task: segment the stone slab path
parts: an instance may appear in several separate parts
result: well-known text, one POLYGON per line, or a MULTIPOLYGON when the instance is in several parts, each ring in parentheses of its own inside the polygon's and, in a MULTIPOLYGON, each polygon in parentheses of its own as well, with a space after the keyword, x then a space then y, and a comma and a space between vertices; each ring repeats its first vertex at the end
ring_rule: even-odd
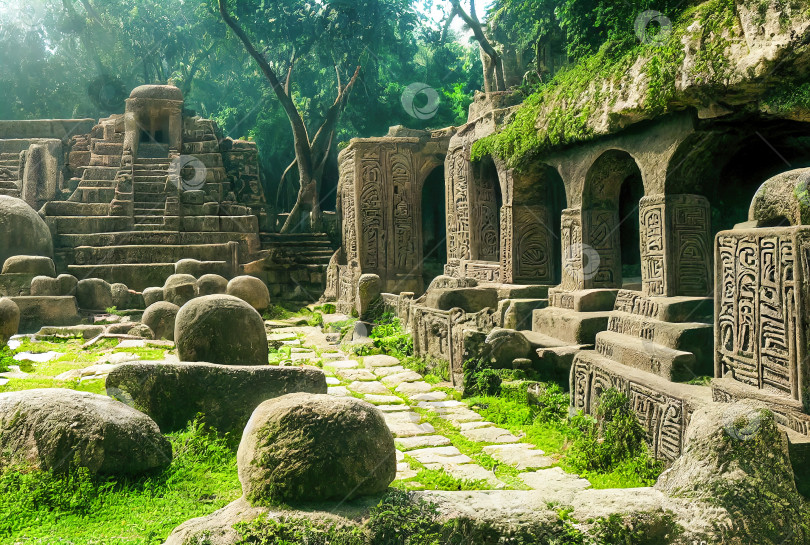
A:
POLYGON ((554 460, 532 445, 521 441, 521 437, 486 420, 465 403, 453 399, 442 389, 450 385, 431 385, 418 373, 404 367, 397 358, 385 355, 360 357, 347 354, 334 345, 324 349, 323 334, 313 336, 310 327, 293 328, 287 327, 282 331, 286 334, 296 333, 300 342, 301 355, 306 353, 310 360, 319 361, 327 377, 328 393, 335 396, 352 396, 372 403, 382 411, 397 445, 397 480, 416 490, 423 486, 413 480, 421 469, 441 469, 457 479, 476 482, 483 489, 521 488, 546 490, 556 498, 567 497, 590 486, 589 482, 553 466, 554 460), (456 433, 449 434, 472 443, 485 454, 500 464, 511 466, 518 472, 519 484, 502 482, 494 472, 478 464, 474 458, 462 452, 451 438, 441 434, 430 421, 447 423, 456 433))

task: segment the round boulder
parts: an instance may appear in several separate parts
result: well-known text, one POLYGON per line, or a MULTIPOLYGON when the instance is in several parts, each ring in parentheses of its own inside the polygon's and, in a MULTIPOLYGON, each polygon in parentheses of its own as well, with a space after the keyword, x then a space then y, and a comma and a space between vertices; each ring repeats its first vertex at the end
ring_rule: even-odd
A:
POLYGON ((62 470, 75 461, 79 465, 88 468, 92 473, 109 474, 135 474, 168 466, 172 458, 171 446, 154 421, 142 413, 122 403, 105 396, 65 389, 35 389, 24 391, 0 394, 0 457, 3 465, 22 464, 45 470, 62 470))
POLYGON ((146 339, 154 339, 154 334, 152 330, 146 325, 141 323, 131 328, 127 331, 127 334, 146 339))
POLYGON ((10 257, 4 262, 2 269, 2 274, 17 274, 40 275, 50 277, 56 277, 55 265, 50 257, 37 256, 19 255, 10 257))
POLYGON ((198 279, 196 286, 198 296, 221 294, 227 293, 228 284, 228 280, 220 275, 212 274, 205 274, 198 279))
POLYGON ((181 307, 196 296, 196 277, 186 274, 175 274, 168 277, 163 288, 164 300, 181 307))
POLYGON ((53 257, 53 244, 50 230, 42 218, 23 200, 11 197, 0 195, 0 233, 4 233, 0 240, 0 263, 4 263, 9 257, 20 255, 53 257))
POLYGON ((97 310, 104 310, 113 306, 113 298, 111 285, 102 279, 93 278, 80 280, 77 284, 76 293, 76 297, 78 304, 81 309, 97 310))
POLYGON ((239 298, 246 302, 259 312, 262 313, 270 307, 270 297, 268 288, 262 281, 257 278, 250 276, 238 276, 228 281, 226 294, 239 298))
POLYGON ((396 476, 396 452, 392 435, 381 412, 371 404, 357 399, 297 393, 266 401, 257 407, 246 426, 237 456, 238 472, 245 497, 254 505, 268 505, 275 502, 346 500, 385 491, 396 476))
POLYGON ((180 309, 177 305, 164 301, 160 301, 151 305, 143 312, 142 323, 152 331, 154 339, 159 339, 174 340, 176 319, 180 309))
POLYGON ((78 282, 77 278, 71 275, 65 274, 60 274, 56 279, 59 284, 59 295, 64 296, 75 296, 76 294, 78 282))
POLYGON ((174 339, 176 343, 180 360, 190 362, 206 362, 230 365, 267 365, 269 349, 263 319, 255 309, 240 299, 229 295, 210 295, 194 299, 182 307, 177 316, 174 339))
POLYGON ((486 338, 486 343, 490 349, 492 362, 495 367, 505 369, 513 368, 513 361, 516 359, 524 359, 529 357, 531 353, 531 344, 522 333, 514 330, 495 328, 486 338))
POLYGON ((143 297, 145 306, 148 307, 157 302, 164 300, 163 288, 157 287, 148 287, 143 292, 143 297))
POLYGON ((0 346, 5 345, 11 337, 18 332, 20 321, 20 310, 16 303, 8 298, 0 298, 0 346))
POLYGON ((58 279, 47 276, 37 276, 32 279, 30 289, 30 296, 56 296, 60 295, 60 287, 58 279))
POLYGON ((130 308, 130 301, 131 295, 129 289, 125 284, 119 283, 111 284, 111 289, 113 304, 118 310, 124 310, 130 308))

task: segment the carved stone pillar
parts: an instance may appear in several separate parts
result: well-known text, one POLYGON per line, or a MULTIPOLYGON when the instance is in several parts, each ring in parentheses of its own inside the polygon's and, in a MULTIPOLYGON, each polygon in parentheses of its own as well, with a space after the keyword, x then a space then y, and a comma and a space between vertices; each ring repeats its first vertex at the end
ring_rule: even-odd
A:
POLYGON ((555 274, 554 265, 554 243, 551 226, 551 220, 548 208, 542 205, 515 205, 501 207, 501 281, 508 283, 550 283, 554 281, 555 274))
POLYGON ((581 252, 583 259, 583 272, 584 288, 588 289, 599 288, 620 288, 622 284, 621 252, 619 227, 620 217, 617 209, 590 209, 582 212, 582 243, 581 252))
POLYGON ((639 211, 642 269, 642 292, 649 296, 688 296, 701 297, 710 296, 712 289, 711 267, 710 216, 710 206, 707 198, 697 195, 682 194, 678 195, 655 195, 642 198, 639 205, 639 211))

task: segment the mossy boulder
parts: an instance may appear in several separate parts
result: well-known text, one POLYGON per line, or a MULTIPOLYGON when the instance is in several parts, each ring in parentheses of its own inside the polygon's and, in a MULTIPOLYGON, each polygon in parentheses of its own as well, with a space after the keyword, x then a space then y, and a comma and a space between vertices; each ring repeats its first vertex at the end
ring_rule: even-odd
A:
POLYGON ((109 474, 135 474, 166 467, 170 464, 172 457, 171 445, 161 434, 157 425, 147 415, 105 396, 65 389, 36 389, 0 394, 0 462, 3 466, 22 465, 40 469, 62 471, 75 464, 89 469, 92 473, 109 474))
POLYGON ((23 200, 7 196, 0 195, 0 231, 3 235, 0 239, 0 264, 4 263, 10 257, 19 255, 53 257, 53 243, 50 230, 42 218, 23 200))
POLYGON ((196 283, 197 281, 195 277, 187 274, 175 274, 168 277, 165 282, 163 288, 164 300, 181 307, 196 296, 196 283))
POLYGON ((151 330, 154 339, 159 339, 174 340, 176 320, 180 309, 177 305, 164 301, 159 301, 149 306, 144 312, 142 318, 142 323, 151 330))
MULTIPOLYGON (((202 296, 220 294, 224 294, 227 292, 228 284, 228 280, 220 275, 214 274, 204 274, 197 281, 196 287, 197 295, 202 296)), ((269 293, 268 295, 268 302, 269 300, 269 293)))
POLYGON ((261 313, 268 309, 271 303, 269 291, 266 285, 260 279, 250 276, 237 276, 228 282, 226 289, 227 294, 241 299, 251 305, 256 310, 261 313))
POLYGON ((94 278, 79 280, 76 289, 76 297, 79 308, 89 310, 95 310, 102 311, 114 305, 111 285, 103 279, 94 278))
POLYGON ((18 332, 20 321, 20 309, 11 299, 5 298, 0 298, 0 346, 5 345, 11 337, 18 332))
POLYGON ((726 517, 716 515, 718 509, 726 513, 729 524, 716 524, 713 540, 718 543, 746 543, 769 544, 806 543, 809 536, 807 532, 808 510, 803 499, 797 491, 790 459, 786 434, 777 426, 773 413, 746 401, 733 404, 710 404, 694 412, 686 434, 683 454, 660 478, 655 487, 671 497, 688 500, 695 505, 704 504, 706 514, 714 512, 718 521, 726 517))
POLYGON ((256 506, 282 502, 345 500, 384 492, 396 476, 396 457, 393 437, 380 410, 368 403, 354 398, 337 398, 326 395, 290 394, 263 403, 256 408, 247 425, 238 452, 238 471, 245 497, 256 506))
POLYGON ((254 308, 242 300, 229 295, 210 295, 194 299, 182 307, 177 315, 174 338, 181 361, 203 361, 217 364, 232 365, 267 365, 269 352, 267 337, 263 319, 254 308))

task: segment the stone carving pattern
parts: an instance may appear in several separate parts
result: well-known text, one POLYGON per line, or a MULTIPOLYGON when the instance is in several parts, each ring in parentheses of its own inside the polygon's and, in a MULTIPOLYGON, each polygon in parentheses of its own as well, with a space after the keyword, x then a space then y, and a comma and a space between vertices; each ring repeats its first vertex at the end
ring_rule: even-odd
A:
POLYGON ((446 201, 451 207, 448 217, 447 239, 448 249, 448 258, 453 259, 470 259, 470 190, 469 186, 470 166, 464 155, 464 150, 460 148, 448 154, 446 174, 446 201))
POLYGON ((674 265, 670 274, 670 278, 674 285, 674 291, 671 295, 704 297, 710 294, 712 284, 710 264, 711 255, 709 234, 710 230, 710 214, 708 201, 702 197, 691 197, 685 202, 675 202, 672 206, 671 231, 674 235, 674 248, 677 253, 674 265))
POLYGON ((585 216, 587 220, 586 226, 588 230, 582 229, 588 234, 583 237, 584 243, 588 244, 599 254, 600 260, 599 266, 593 278, 585 280, 585 288, 614 288, 619 286, 621 279, 621 262, 619 250, 618 212, 614 210, 592 210, 585 216))
POLYGON ((358 205, 361 223, 361 232, 364 238, 364 242, 362 246, 361 261, 365 273, 378 273, 385 268, 386 257, 385 244, 385 227, 383 205, 385 201, 383 194, 381 157, 380 159, 379 150, 365 152, 361 160, 361 182, 360 201, 358 205))
POLYGON ((391 162, 393 202, 394 236, 394 248, 393 253, 395 260, 394 266, 400 272, 410 273, 418 268, 421 261, 416 248, 416 231, 414 227, 415 209, 413 170, 411 166, 411 155, 401 151, 392 155, 391 162))
POLYGON ((514 243, 514 282, 523 281, 527 282, 552 281, 554 276, 552 255, 553 247, 549 229, 548 210, 542 206, 516 206, 512 208, 515 237, 514 243))
POLYGON ((797 319, 800 315, 796 292, 797 285, 794 240, 786 237, 750 233, 738 234, 729 232, 718 237, 717 248, 719 290, 717 305, 717 369, 719 377, 729 377, 748 385, 798 399, 797 366, 804 352, 798 341, 797 319))
MULTIPOLYGON (((580 211, 575 209, 563 210, 561 224, 562 252, 563 264, 561 288, 565 291, 572 291, 583 288, 582 237, 582 231, 580 211)), ((573 309, 573 298, 570 298, 571 304, 573 309)))
POLYGON ((346 259, 350 261, 358 259, 358 241, 357 234, 355 192, 355 152, 352 150, 346 153, 341 162, 340 175, 340 179, 342 210, 342 220, 344 248, 346 255, 346 259))
POLYGON ((642 283, 644 293, 653 296, 661 296, 666 295, 665 278, 665 248, 664 239, 665 211, 663 202, 659 202, 647 207, 643 207, 640 213, 641 244, 643 260, 642 269, 642 283))

